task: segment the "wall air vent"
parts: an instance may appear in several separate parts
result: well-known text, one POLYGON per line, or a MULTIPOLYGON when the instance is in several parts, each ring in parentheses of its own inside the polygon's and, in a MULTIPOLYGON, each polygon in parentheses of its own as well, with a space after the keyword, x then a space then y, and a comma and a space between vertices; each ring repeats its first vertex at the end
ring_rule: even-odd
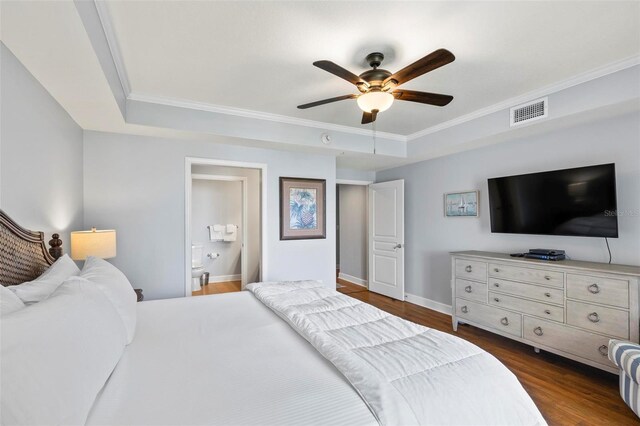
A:
POLYGON ((520 125, 548 117, 548 99, 547 97, 516 106, 510 109, 510 125, 511 127, 520 125))

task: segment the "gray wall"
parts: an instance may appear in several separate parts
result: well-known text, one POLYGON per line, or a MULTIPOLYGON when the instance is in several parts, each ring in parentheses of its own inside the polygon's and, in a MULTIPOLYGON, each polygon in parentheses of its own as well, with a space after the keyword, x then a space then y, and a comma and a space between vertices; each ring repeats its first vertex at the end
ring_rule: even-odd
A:
POLYGON ((261 248, 262 235, 261 228, 261 173, 259 169, 252 169, 237 167, 229 167, 206 165, 192 165, 192 173, 199 174, 221 175, 232 176, 242 176, 247 178, 247 219, 248 223, 247 228, 247 274, 247 283, 257 282, 260 278, 261 248))
POLYGON ((378 182, 405 178, 405 233, 406 249, 405 266, 406 292, 446 304, 451 304, 449 252, 461 250, 487 250, 501 252, 519 252, 538 247, 565 249, 572 259, 607 262, 608 256, 604 240, 600 238, 491 234, 490 228, 486 178, 614 162, 616 166, 618 209, 629 214, 619 218, 619 238, 610 240, 614 263, 640 265, 640 148, 638 123, 640 118, 637 112, 607 119, 461 153, 376 173, 378 182), (443 193, 471 189, 480 189, 480 218, 445 218, 443 214, 443 193))
POLYGON ((0 118, 0 207, 20 224, 30 229, 45 231, 47 238, 56 231, 62 235, 64 252, 69 252, 69 231, 83 229, 83 131, 29 72, 23 66, 4 44, 0 43, 0 89, 1 93, 0 118))
POLYGON ((217 277, 241 274, 241 248, 243 231, 242 226, 242 181, 221 181, 192 179, 192 201, 191 214, 192 218, 191 237, 192 244, 203 244, 203 257, 202 261, 206 271, 210 273, 210 280, 215 281, 217 277), (235 241, 227 242, 210 241, 208 226, 216 224, 224 225, 234 224, 239 226, 235 241), (206 257, 206 253, 219 253, 219 257, 212 259, 206 257))
POLYGON ((335 212, 335 157, 234 146, 234 139, 220 137, 219 141, 228 144, 85 131, 84 144, 84 166, 85 222, 88 226, 113 227, 118 231, 118 255, 112 262, 125 273, 136 288, 142 288, 149 299, 184 296, 185 290, 185 207, 185 157, 193 157, 252 162, 267 164, 266 191, 268 217, 265 225, 267 229, 266 258, 263 268, 266 280, 320 279, 329 287, 335 287, 335 212), (327 238, 314 240, 279 241, 279 176, 293 176, 326 179, 327 238))
POLYGON ((366 281, 368 272, 367 237, 367 191, 368 187, 364 185, 350 185, 340 184, 338 189, 340 210, 339 208, 340 238, 339 244, 340 248, 340 273, 366 281))

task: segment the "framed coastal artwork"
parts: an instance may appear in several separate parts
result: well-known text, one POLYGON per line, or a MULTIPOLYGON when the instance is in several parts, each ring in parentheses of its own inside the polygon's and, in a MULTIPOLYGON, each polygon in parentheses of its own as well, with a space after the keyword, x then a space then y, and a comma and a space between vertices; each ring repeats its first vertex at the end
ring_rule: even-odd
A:
POLYGON ((478 217, 478 207, 479 191, 477 190, 470 191, 447 193, 444 196, 444 209, 446 217, 478 217))
POLYGON ((280 240, 321 239, 326 238, 326 179, 311 179, 284 177, 280 177, 280 240))

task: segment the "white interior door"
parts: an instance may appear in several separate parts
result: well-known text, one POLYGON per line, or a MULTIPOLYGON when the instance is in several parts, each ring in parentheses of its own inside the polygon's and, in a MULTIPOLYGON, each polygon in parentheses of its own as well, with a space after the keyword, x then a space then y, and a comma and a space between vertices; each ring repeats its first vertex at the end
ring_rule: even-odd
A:
POLYGON ((369 290, 378 293, 400 300, 404 300, 404 180, 397 180, 369 185, 369 290))

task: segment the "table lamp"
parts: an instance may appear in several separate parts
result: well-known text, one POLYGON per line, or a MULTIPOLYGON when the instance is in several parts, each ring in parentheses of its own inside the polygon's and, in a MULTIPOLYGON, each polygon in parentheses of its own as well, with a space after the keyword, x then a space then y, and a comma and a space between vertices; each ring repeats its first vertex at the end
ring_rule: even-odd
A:
POLYGON ((70 240, 71 246, 71 258, 74 260, 85 260, 89 256, 93 256, 105 259, 116 257, 116 230, 97 230, 93 228, 89 231, 77 231, 71 232, 71 236, 70 240))

